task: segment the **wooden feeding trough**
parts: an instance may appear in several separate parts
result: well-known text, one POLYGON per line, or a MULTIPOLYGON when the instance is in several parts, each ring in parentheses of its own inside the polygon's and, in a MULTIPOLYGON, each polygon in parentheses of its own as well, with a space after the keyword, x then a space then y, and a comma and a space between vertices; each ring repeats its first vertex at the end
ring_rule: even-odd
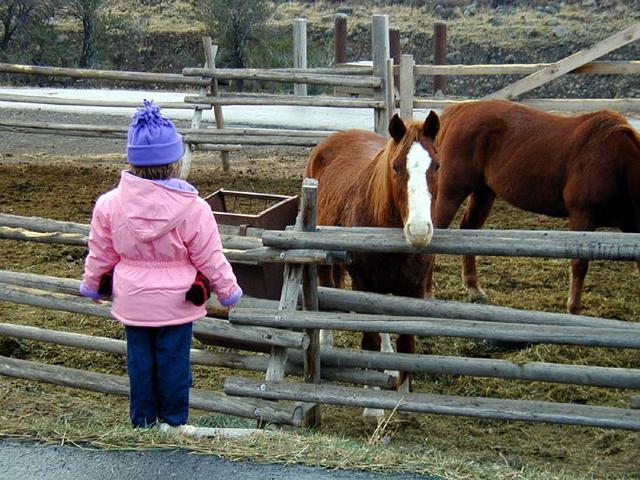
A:
MULTIPOLYGON (((234 233, 245 236, 249 227, 272 230, 284 230, 286 226, 294 224, 298 208, 298 197, 261 193, 246 192, 221 189, 204 198, 211 207, 216 220, 221 227, 226 226, 239 227, 234 233)), ((283 264, 271 263, 239 262, 231 262, 239 283, 246 295, 258 298, 279 299, 283 280, 283 264)))

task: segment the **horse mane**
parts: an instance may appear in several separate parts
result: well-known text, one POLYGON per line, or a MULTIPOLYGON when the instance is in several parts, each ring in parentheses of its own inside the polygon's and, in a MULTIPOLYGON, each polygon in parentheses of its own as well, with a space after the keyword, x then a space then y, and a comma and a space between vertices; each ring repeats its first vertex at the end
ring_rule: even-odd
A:
POLYGON ((400 213, 388 207, 394 204, 391 176, 389 165, 398 157, 407 153, 411 145, 418 136, 418 131, 421 125, 421 122, 406 122, 406 133, 397 145, 393 138, 389 138, 385 146, 372 160, 372 171, 366 188, 367 194, 372 206, 372 218, 376 225, 385 226, 391 226, 394 222, 400 213))

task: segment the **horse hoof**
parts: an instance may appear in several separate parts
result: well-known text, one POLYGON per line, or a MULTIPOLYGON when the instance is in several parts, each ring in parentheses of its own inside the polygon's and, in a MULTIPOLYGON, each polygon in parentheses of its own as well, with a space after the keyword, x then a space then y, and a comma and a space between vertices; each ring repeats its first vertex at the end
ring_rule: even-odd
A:
POLYGON ((365 408, 362 415, 367 418, 379 418, 384 417, 384 410, 382 409, 369 408, 365 408))
POLYGON ((567 312, 570 314, 576 315, 580 315, 582 310, 581 306, 570 305, 570 303, 567 307, 567 312))
POLYGON ((474 290, 469 290, 468 297, 468 301, 471 303, 488 303, 488 297, 485 292, 479 289, 472 289, 474 290))

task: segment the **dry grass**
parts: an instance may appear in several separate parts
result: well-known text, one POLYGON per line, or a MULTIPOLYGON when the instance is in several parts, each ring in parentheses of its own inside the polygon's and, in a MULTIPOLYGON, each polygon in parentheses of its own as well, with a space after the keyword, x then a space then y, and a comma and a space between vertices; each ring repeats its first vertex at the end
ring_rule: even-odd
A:
MULTIPOLYGON (((27 382, 1 380, 7 387, 0 396, 0 406, 14 404, 19 408, 7 408, 1 416, 3 436, 11 438, 34 438, 43 443, 75 446, 86 449, 133 450, 186 448, 197 454, 221 456, 230 460, 250 460, 256 462, 291 464, 295 463, 330 469, 357 469, 391 474, 411 472, 428 475, 437 475, 447 479, 571 479, 584 477, 560 470, 550 473, 535 468, 513 464, 505 457, 499 462, 472 460, 447 454, 433 447, 429 443, 397 445, 384 436, 385 441, 371 443, 349 436, 311 431, 285 429, 271 430, 269 436, 253 436, 235 439, 200 439, 170 437, 155 430, 134 430, 127 425, 127 400, 86 392, 79 396, 77 391, 27 382)), ((192 415, 192 423, 200 426, 245 428, 254 426, 252 421, 217 415, 192 415)))

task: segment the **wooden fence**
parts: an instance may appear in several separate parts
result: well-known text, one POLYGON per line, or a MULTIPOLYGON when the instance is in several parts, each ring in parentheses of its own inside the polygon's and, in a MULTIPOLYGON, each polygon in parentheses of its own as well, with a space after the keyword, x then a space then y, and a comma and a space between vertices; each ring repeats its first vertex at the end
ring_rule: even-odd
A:
MULTIPOLYGON (((276 69, 230 69, 216 68, 215 61, 217 49, 209 37, 202 38, 206 60, 204 68, 185 68, 181 74, 130 72, 19 65, 0 63, 0 73, 76 78, 169 85, 182 85, 200 90, 195 94, 186 93, 183 102, 162 103, 163 108, 194 109, 191 128, 181 130, 187 147, 183 161, 182 179, 188 176, 193 150, 221 151, 223 168, 227 171, 230 167, 228 153, 240 149, 242 145, 272 145, 313 146, 332 131, 326 130, 305 130, 225 128, 222 107, 233 105, 299 106, 373 109, 376 132, 386 134, 388 120, 393 110, 393 79, 387 80, 390 70, 389 59, 388 16, 378 15, 373 18, 374 31, 372 49, 376 54, 373 74, 364 74, 360 68, 306 68, 306 40, 301 38, 306 29, 300 21, 296 22, 296 68, 276 69), (246 80, 262 82, 276 82, 294 84, 294 95, 221 93, 218 84, 218 80, 246 80), (332 95, 306 95, 306 85, 320 85, 329 87, 365 89, 371 92, 370 98, 337 97, 332 95), (215 128, 207 128, 201 120, 205 110, 214 110, 215 128)), ((76 124, 58 124, 1 120, 0 130, 24 133, 36 133, 108 138, 126 138, 126 128, 119 126, 76 124)), ((141 101, 66 99, 37 96, 0 94, 0 101, 7 102, 53 105, 129 108, 139 106, 141 101)))
MULTIPOLYGON (((399 108, 402 117, 411 118, 414 108, 438 109, 464 102, 488 99, 502 99, 513 100, 541 110, 574 112, 608 109, 624 112, 640 112, 640 99, 633 98, 549 99, 520 98, 525 93, 567 74, 596 75, 634 75, 640 73, 640 61, 596 61, 601 57, 640 38, 640 23, 636 23, 625 29, 610 36, 587 49, 582 50, 556 62, 550 63, 522 64, 446 65, 446 23, 435 22, 433 34, 433 44, 434 65, 415 64, 413 55, 400 55, 399 51, 393 52, 395 85, 393 108, 399 108), (416 81, 421 77, 434 77, 434 92, 446 90, 446 77, 459 75, 525 75, 525 77, 482 98, 470 98, 419 97, 415 97, 416 81)), ((346 17, 336 15, 334 40, 336 44, 335 61, 338 67, 360 68, 363 74, 376 74, 375 57, 372 62, 347 62, 346 57, 346 17)))
MULTIPOLYGON (((294 228, 283 231, 252 230, 255 238, 239 237, 229 228, 223 229, 223 247, 244 260, 257 261, 280 259, 286 263, 281 301, 246 298, 224 319, 206 318, 194 323, 194 333, 203 342, 237 349, 271 353, 268 357, 251 354, 192 350, 193 363, 265 372, 265 380, 230 377, 224 385, 226 396, 215 392, 193 390, 192 407, 289 424, 320 424, 320 403, 404 411, 640 430, 640 414, 637 397, 631 397, 629 408, 522 400, 363 390, 359 387, 335 385, 330 382, 391 387, 395 378, 378 370, 398 370, 436 374, 459 375, 640 390, 640 369, 536 362, 517 363, 504 360, 434 355, 388 353, 343 349, 320 349, 318 334, 320 329, 398 333, 438 337, 451 337, 618 348, 640 349, 640 324, 611 319, 521 310, 484 305, 395 297, 370 293, 318 288, 316 265, 334 261, 349 261, 345 251, 417 252, 622 260, 640 260, 640 235, 599 232, 497 231, 474 231, 436 230, 431 246, 420 248, 406 246, 399 229, 315 227, 316 182, 307 179, 303 187, 300 211, 294 228), (284 382, 285 375, 303 376, 305 383, 284 382)), ((110 318, 107 305, 97 305, 77 295, 78 281, 25 273, 0 271, 0 300, 110 318)), ((0 358, 0 374, 123 395, 127 395, 127 379, 15 359, 0 358)), ((85 245, 88 226, 79 224, 4 214, 0 216, 0 238, 85 245)), ((0 325, 0 334, 119 354, 126 352, 123 341, 4 323, 0 325)), ((223 309, 212 300, 207 307, 210 315, 219 317, 223 309)))
MULTIPOLYGON (((556 364, 541 362, 516 363, 502 360, 333 349, 320 350, 317 334, 319 329, 330 329, 527 342, 640 349, 640 324, 588 317, 522 311, 427 300, 398 298, 362 292, 340 292, 318 288, 314 265, 291 267, 285 274, 285 286, 278 308, 235 308, 228 317, 232 324, 302 330, 310 337, 305 364, 305 384, 284 382, 283 366, 287 360, 289 349, 279 346, 272 347, 270 367, 264 381, 242 378, 228 378, 224 385, 226 394, 244 397, 375 408, 396 409, 401 411, 581 425, 640 430, 640 411, 635 410, 637 401, 632 398, 629 409, 564 403, 392 392, 363 391, 356 388, 319 383, 323 369, 328 366, 372 368, 437 374, 464 375, 597 386, 637 390, 640 386, 640 369, 556 364), (305 312, 297 310, 291 300, 297 297, 302 280, 305 312), (333 302, 326 302, 327 295, 334 295, 333 302), (334 312, 319 312, 326 307, 334 312)), ((640 260, 640 235, 590 232, 465 231, 437 230, 429 247, 407 246, 400 230, 369 228, 348 229, 333 227, 315 228, 315 184, 305 180, 300 211, 296 228, 284 231, 263 231, 262 244, 276 248, 321 248, 331 251, 336 250, 414 253, 418 252, 628 260, 640 260)), ((307 423, 320 424, 320 414, 317 406, 312 416, 306 415, 307 423)))
MULTIPOLYGON (((185 86, 200 91, 186 94, 182 102, 166 102, 163 108, 190 109, 194 111, 190 128, 181 129, 187 146, 183 162, 182 179, 188 176, 194 151, 220 151, 224 170, 230 169, 229 152, 236 151, 244 145, 283 145, 311 147, 332 132, 327 130, 243 129, 225 127, 222 106, 242 105, 297 106, 370 109, 374 111, 373 128, 378 133, 386 136, 388 120, 398 108, 402 117, 411 118, 415 108, 441 109, 449 105, 478 99, 440 99, 415 97, 416 79, 422 76, 432 76, 442 82, 448 75, 488 75, 519 74, 528 76, 483 98, 517 99, 527 92, 565 74, 636 74, 640 72, 640 62, 597 62, 598 58, 640 37, 640 24, 635 24, 587 49, 554 63, 522 65, 415 65, 412 55, 400 55, 398 29, 390 29, 388 15, 372 15, 372 59, 369 66, 359 66, 337 62, 344 57, 346 26, 344 17, 336 18, 336 57, 336 68, 306 68, 306 24, 301 18, 295 21, 295 67, 283 69, 231 69, 215 68, 216 47, 208 37, 202 38, 206 61, 203 68, 185 68, 181 74, 130 72, 19 65, 0 63, 0 73, 4 73, 185 86), (218 80, 248 80, 294 84, 294 95, 279 95, 259 93, 245 94, 219 91, 218 80), (332 87, 343 96, 306 95, 306 85, 320 85, 332 87), (214 110, 215 128, 209 128, 202 122, 203 111, 214 110), (358 99, 348 93, 358 91, 358 99)), ((107 138, 124 138, 127 130, 122 126, 70 124, 0 120, 0 130, 24 133, 38 133, 107 138)), ((640 100, 635 98, 615 99, 530 99, 522 98, 520 102, 542 110, 584 111, 605 108, 621 111, 640 111, 640 100)), ((141 104, 136 101, 70 99, 5 94, 0 96, 0 101, 49 105, 132 108, 141 104)), ((439 45, 444 42, 443 24, 438 23, 434 35, 439 32, 439 45)))

